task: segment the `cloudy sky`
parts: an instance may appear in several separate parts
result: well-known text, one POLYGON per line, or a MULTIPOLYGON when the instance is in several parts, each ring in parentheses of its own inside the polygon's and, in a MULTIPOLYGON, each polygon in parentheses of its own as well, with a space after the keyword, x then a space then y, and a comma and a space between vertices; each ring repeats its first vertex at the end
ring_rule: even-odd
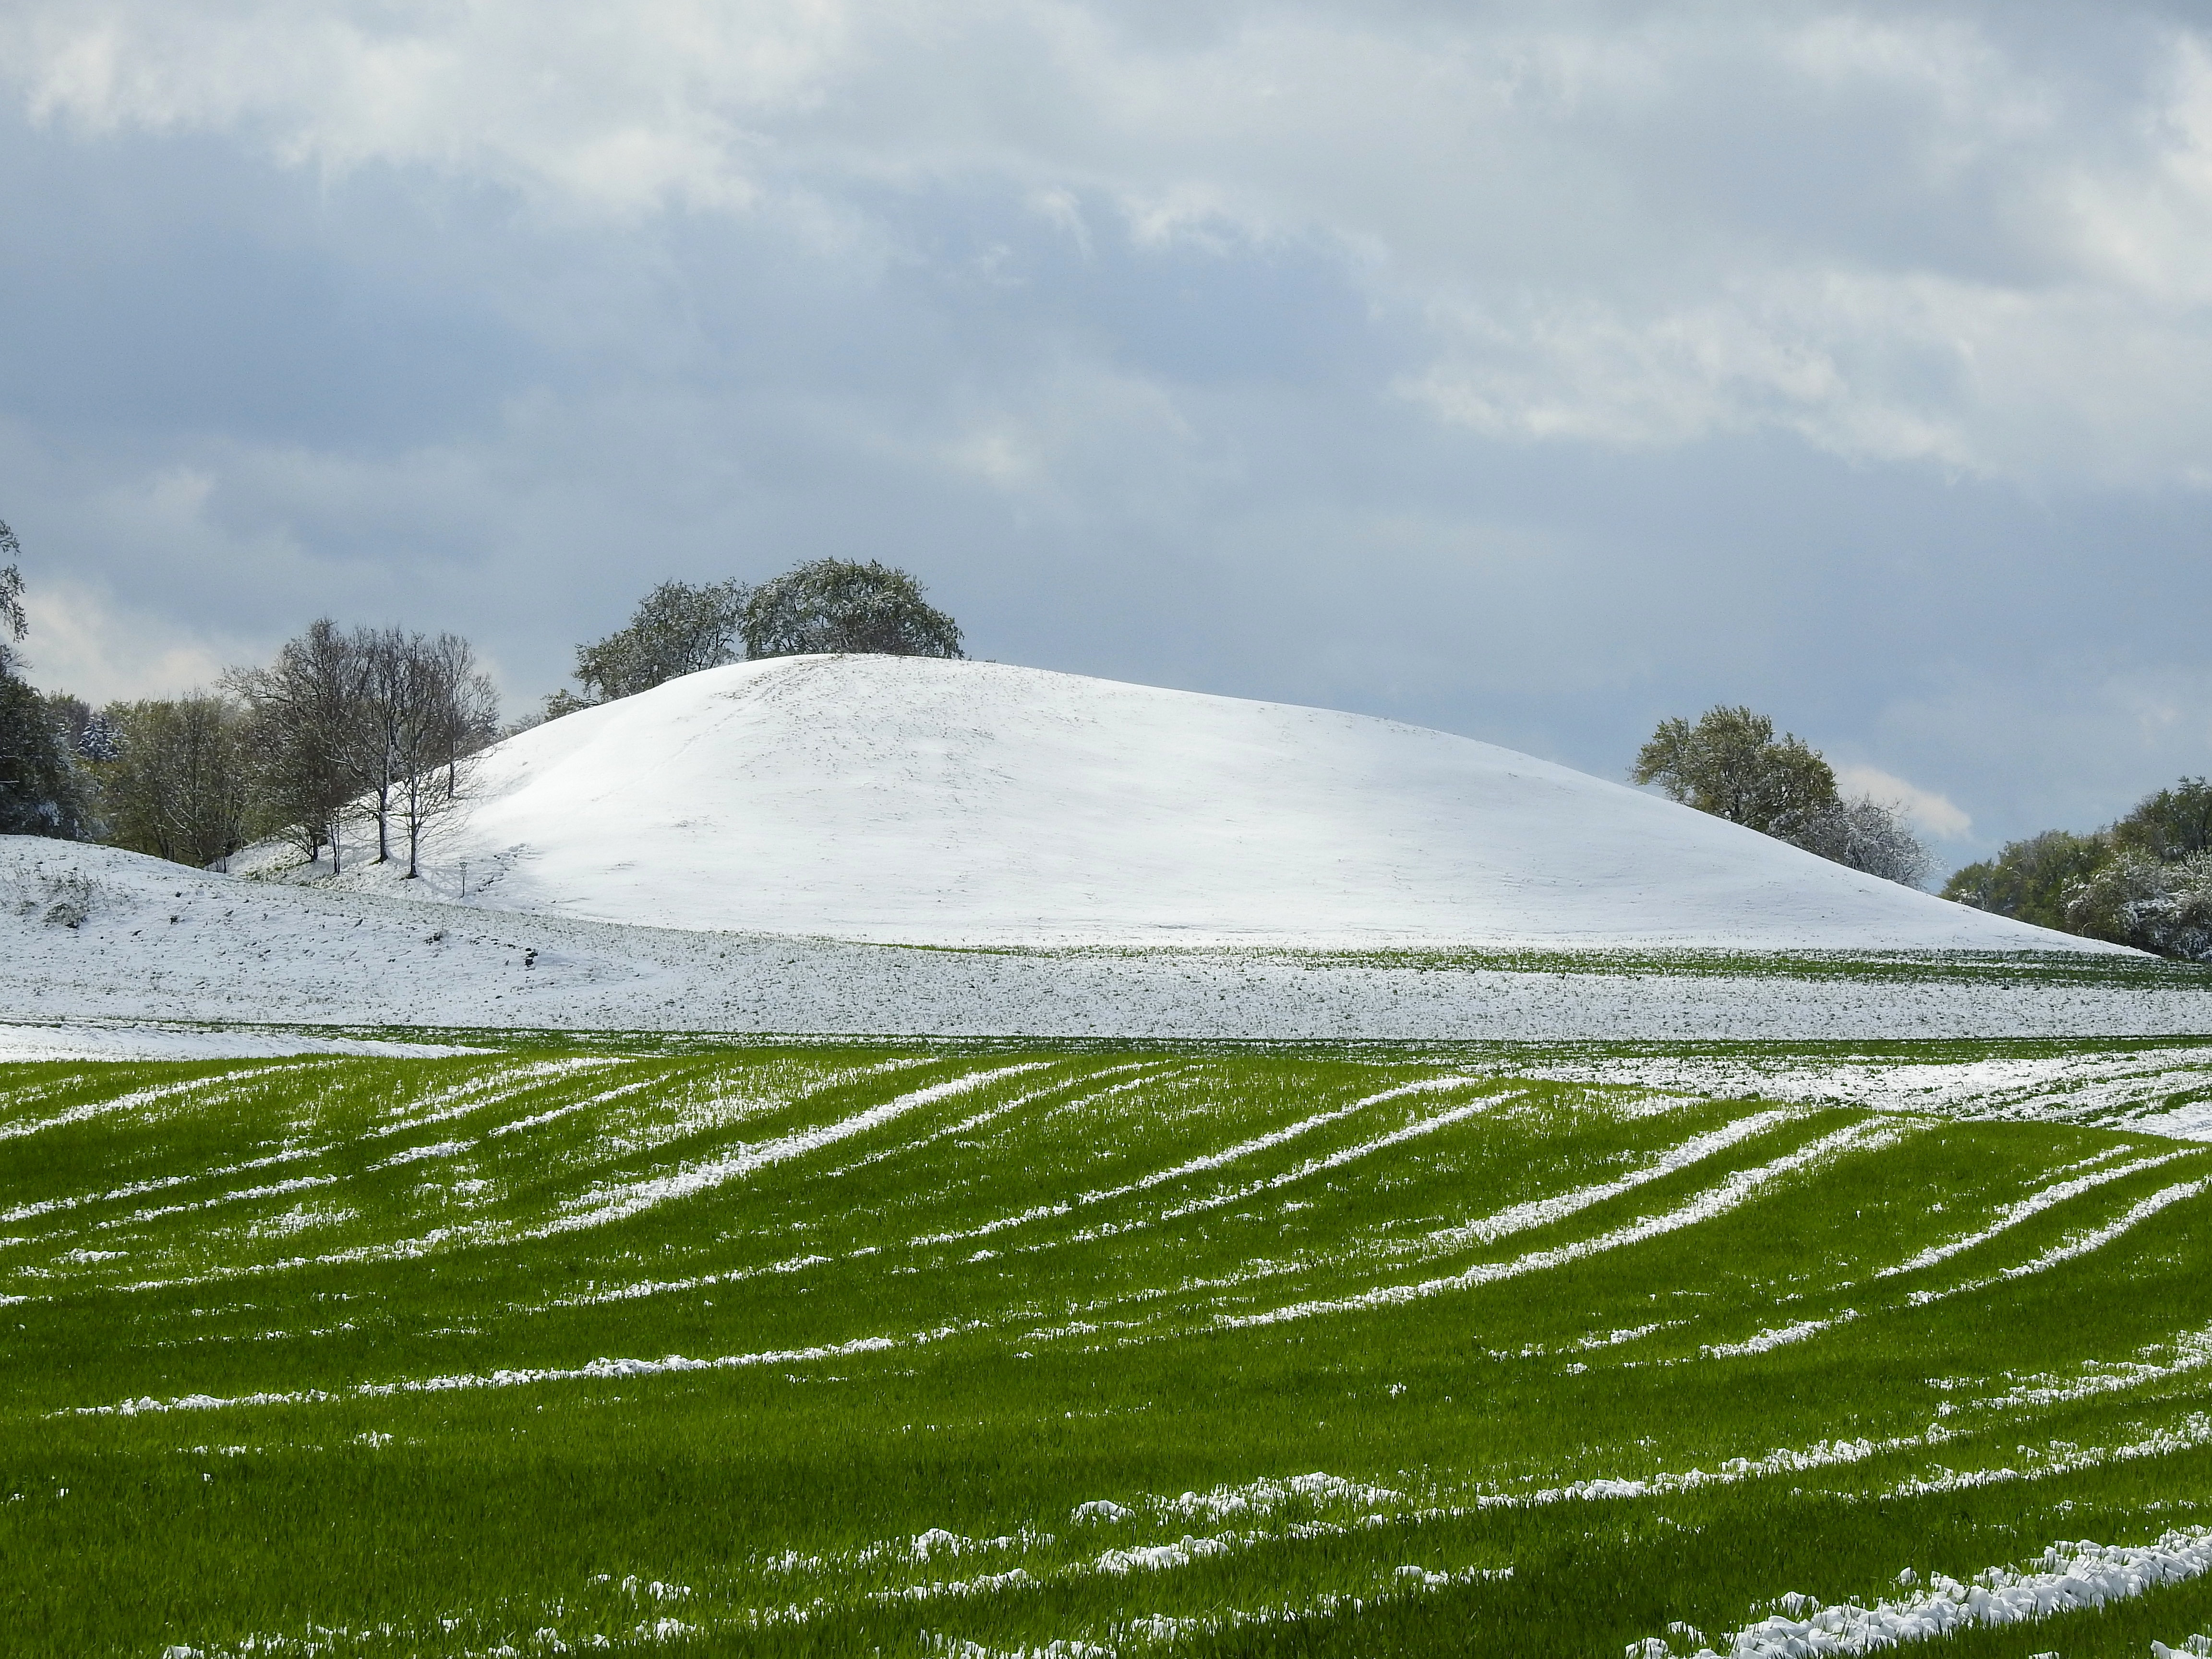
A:
POLYGON ((560 683, 576 641, 609 630, 656 580, 765 576, 805 556, 878 557, 912 568, 966 629, 973 655, 1176 686, 1376 712, 1495 740, 1617 778, 1658 717, 1747 701, 1915 811, 1952 863, 2044 826, 2091 827, 2212 753, 2212 31, 2201 8, 2102 5, 1526 4, 1018 0, 12 0, 0 33, 0 512, 23 540, 34 679, 94 697, 169 693, 267 650, 317 615, 465 631, 495 663, 514 710, 560 683))

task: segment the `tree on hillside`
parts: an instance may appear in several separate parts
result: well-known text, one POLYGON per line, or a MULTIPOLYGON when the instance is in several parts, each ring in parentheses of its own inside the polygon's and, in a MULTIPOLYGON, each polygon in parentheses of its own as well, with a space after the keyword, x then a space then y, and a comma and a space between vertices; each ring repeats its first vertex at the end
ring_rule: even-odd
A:
POLYGON ((116 734, 116 757, 98 769, 100 803, 111 844, 204 868, 246 846, 258 828, 248 752, 249 714, 245 706, 228 696, 199 691, 178 699, 151 699, 112 704, 103 712, 116 734))
POLYGON ((463 770, 496 729, 497 698, 489 678, 478 670, 469 642, 448 632, 432 638, 394 634, 383 643, 393 660, 394 700, 390 732, 395 781, 392 807, 407 848, 407 880, 418 878, 421 848, 430 829, 456 809, 461 799, 463 770))
POLYGON ((396 628, 343 629, 323 618, 283 647, 267 668, 231 671, 225 680, 252 708, 251 741, 256 791, 265 819, 282 827, 311 863, 328 843, 334 872, 343 866, 342 827, 350 814, 375 824, 379 863, 392 858, 395 835, 406 844, 409 877, 418 874, 423 837, 461 795, 467 763, 496 733, 497 699, 491 680, 478 668, 470 642, 451 633, 428 636, 396 628))
POLYGON ((1796 843, 1833 862, 1912 888, 1922 888, 1934 871, 1934 857, 1896 809, 1868 795, 1838 799, 1834 805, 1814 817, 1800 833, 1796 843))
POLYGON ((1746 707, 1716 706, 1693 725, 1680 718, 1663 720, 1638 753, 1632 775, 1638 784, 1656 784, 1670 799, 1778 838, 1793 841, 1838 804, 1833 772, 1820 754, 1791 733, 1776 738, 1772 720, 1746 707))
POLYGON ((1746 707, 1716 706, 1693 724, 1678 718, 1662 721, 1639 752, 1631 776, 1638 784, 1656 784, 1673 799, 1759 831, 1851 868, 1915 888, 1932 872, 1933 858, 1895 807, 1867 796, 1840 798, 1832 770, 1820 754, 1791 733, 1776 738, 1772 720, 1746 707))
POLYGON ((356 631, 355 646, 365 665, 361 714, 352 729, 354 764, 366 781, 361 805, 377 826, 376 864, 390 861, 394 825, 408 839, 410 878, 418 874, 419 844, 424 830, 459 796, 457 774, 462 758, 482 745, 495 726, 495 697, 488 678, 476 669, 471 647, 450 633, 433 638, 393 628, 356 631))
POLYGON ((581 696, 562 690, 547 701, 548 719, 652 689, 672 678, 738 661, 739 627, 750 590, 743 583, 731 580, 696 586, 677 581, 662 582, 644 598, 624 628, 600 640, 577 647, 574 678, 585 690, 581 696))
POLYGON ((652 689, 673 678, 740 660, 812 653, 843 653, 961 657, 961 631, 952 618, 927 604, 922 586, 909 572, 880 564, 824 559, 805 562, 754 588, 735 580, 696 585, 665 581, 646 596, 623 629, 577 647, 574 676, 582 691, 557 690, 544 702, 544 718, 551 719, 652 689))
POLYGON ((745 605, 740 629, 748 656, 760 658, 819 653, 847 653, 960 658, 963 655, 960 629, 951 617, 926 603, 922 585, 910 573, 873 562, 866 564, 824 558, 802 564, 754 589, 745 605))
POLYGON ((253 714, 249 743, 256 787, 270 819, 280 824, 311 864, 330 846, 334 874, 343 867, 343 816, 367 784, 356 729, 362 720, 369 664, 357 630, 349 634, 324 617, 279 648, 275 661, 264 669, 232 669, 223 683, 244 699, 253 714))

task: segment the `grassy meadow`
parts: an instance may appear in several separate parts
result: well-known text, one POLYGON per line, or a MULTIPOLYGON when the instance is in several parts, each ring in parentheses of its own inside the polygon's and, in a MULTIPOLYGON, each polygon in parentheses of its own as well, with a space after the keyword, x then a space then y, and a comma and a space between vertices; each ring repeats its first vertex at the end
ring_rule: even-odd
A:
MULTIPOLYGON (((0 1080, 0 1653, 202 1656, 562 1653, 1384 1655, 1822 1650, 1819 1609, 1974 1599, 2065 1542, 2187 1550, 2212 1527, 2212 1149, 2087 1122, 2007 1121, 1530 1079, 1452 1056, 847 1047, 6 1066, 0 1080)), ((2062 1588, 2020 1624, 1961 1616, 1930 1655, 2142 1654, 2212 1629, 2212 1577, 2169 1565, 2166 1583, 2093 1607, 2062 1588)))

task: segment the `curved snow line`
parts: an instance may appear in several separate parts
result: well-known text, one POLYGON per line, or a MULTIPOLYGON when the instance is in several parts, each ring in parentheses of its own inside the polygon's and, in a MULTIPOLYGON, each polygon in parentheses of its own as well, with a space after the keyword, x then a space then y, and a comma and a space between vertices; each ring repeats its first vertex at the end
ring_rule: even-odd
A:
MULTIPOLYGON (((680 1279, 639 1281, 604 1291, 582 1293, 519 1309, 529 1312, 601 1304, 744 1281, 774 1273, 787 1273, 880 1253, 884 1247, 873 1245, 836 1256, 813 1254, 765 1264, 688 1276, 680 1279)), ((1062 1091, 1131 1067, 1122 1066, 1085 1078, 1061 1080, 1012 1097, 1008 1101, 918 1141, 872 1154, 845 1165, 822 1172, 827 1176, 835 1176, 970 1127, 975 1126, 1062 1091)), ((1083 1097, 1094 1099, 1144 1082, 1140 1078, 1083 1097)))
MULTIPOLYGON (((1220 1168, 1351 1116, 1369 1107, 1407 1095, 1490 1083, 1492 1079, 1454 1075, 1403 1085, 1304 1118, 1286 1126, 1114 1188, 1085 1192, 1068 1200, 1040 1206, 958 1232, 921 1237, 908 1242, 919 1246, 961 1242, 1035 1220, 1058 1218, 1080 1209, 1130 1196, 1192 1174, 1220 1168)), ((1407 1129, 1334 1156, 1344 1162, 1407 1137, 1407 1129)), ((1126 1228, 1088 1231, 1030 1247, 1037 1250, 1109 1236, 1126 1228)), ((1448 1115, 1455 1121, 1498 1098, 1518 1098, 1519 1094, 1489 1097, 1474 1108, 1448 1115)), ((1295 1177, 1295 1174, 1255 1184, 1245 1194, 1295 1177)), ((1139 1224, 1192 1211, 1170 1211, 1139 1224)), ((1421 1126, 1440 1127, 1442 1120, 1420 1120, 1421 1126)))
POLYGON ((1630 1175, 1544 1199, 1528 1200, 1477 1220, 1424 1235, 1419 1244, 1425 1250, 1443 1251, 1471 1243, 1488 1244, 1499 1237, 1546 1225, 1685 1169, 1787 1121, 1805 1115, 1803 1109, 1776 1109, 1750 1115, 1671 1147, 1652 1164, 1630 1175))
POLYGON ((215 1076, 145 1089, 102 1100, 84 1102, 52 1116, 24 1123, 0 1124, 0 1140, 20 1139, 48 1130, 187 1095, 251 1079, 284 1067, 307 1069, 335 1064, 335 1059, 295 1060, 288 1057, 263 1064, 239 1066, 215 1076))
POLYGON ((1475 1265, 1460 1273, 1407 1285, 1381 1287, 1348 1297, 1312 1300, 1252 1315, 1216 1316, 1216 1328, 1235 1329, 1328 1314, 1392 1305, 1520 1277, 1643 1242, 1716 1218, 1750 1200, 1763 1187, 1782 1176, 1851 1150, 1873 1150, 1898 1142, 1907 1132, 1900 1120, 1869 1120, 1824 1136, 1794 1152, 1750 1170, 1732 1172, 1722 1183, 1674 1210, 1574 1244, 1527 1254, 1506 1263, 1475 1265))
POLYGON ((2094 1252, 2119 1238, 2143 1221, 2175 1204, 2198 1195, 2212 1186, 2212 1176, 2191 1182, 2178 1183, 2138 1202, 2117 1220, 2100 1229, 2077 1236, 2033 1259, 1990 1276, 1942 1290, 1916 1291, 1908 1297, 1909 1305, 1920 1306, 2040 1273, 2094 1252))
POLYGON ((2191 1148, 2148 1158, 2048 1186, 2005 1208, 1986 1229, 1929 1248, 1905 1261, 1876 1271, 1876 1279, 1896 1276, 1936 1264, 1981 1244, 2057 1204, 2110 1182, 2196 1154, 2191 1148))
POLYGON ((544 1237, 616 1222, 659 1205, 707 1191, 770 1165, 799 1157, 890 1121, 915 1109, 1052 1064, 1039 1060, 974 1073, 899 1096, 830 1124, 784 1136, 685 1170, 603 1192, 593 1208, 556 1220, 522 1237, 544 1237))
MULTIPOLYGON (((1823 1608, 1814 1599, 1794 1593, 1779 1599, 1798 1618, 1778 1613, 1728 1635, 1722 1645, 1731 1659, 1816 1659, 1831 1655, 1860 1655, 1899 1644, 1940 1638, 1971 1629, 2019 1624, 2136 1597, 2157 1586, 2190 1580, 2212 1570, 2212 1531, 2168 1531, 2153 1547, 2105 1547, 2088 1540, 2053 1542, 2039 1559, 2039 1571, 1991 1567, 1968 1585, 1937 1574, 1922 1595, 1881 1601, 1870 1608, 1848 1603, 1823 1608)), ((1662 1659, 1671 1651, 1664 1638, 1652 1638, 1628 1648, 1630 1659, 1662 1659)), ((1714 1648, 1701 1644, 1691 1659, 1723 1659, 1714 1648)))

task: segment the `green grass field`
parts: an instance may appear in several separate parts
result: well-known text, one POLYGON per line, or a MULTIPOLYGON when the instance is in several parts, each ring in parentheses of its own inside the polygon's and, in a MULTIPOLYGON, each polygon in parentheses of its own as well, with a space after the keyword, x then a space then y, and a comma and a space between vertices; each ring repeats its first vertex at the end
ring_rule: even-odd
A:
MULTIPOLYGON (((1051 1653, 1342 1655, 1695 1652, 1774 1616, 1926 1597, 1936 1581, 2022 1568, 2061 1540, 2133 1547, 2212 1529, 2212 1149, 2078 1122, 1994 1121, 1522 1079, 1445 1057, 820 1048, 0 1067, 0 1651, 30 1654, 1051 1653)), ((1962 1621, 1929 1654, 2142 1654, 2212 1628, 2212 1583, 2187 1561, 2148 1592, 2018 1624, 1962 1621)))

